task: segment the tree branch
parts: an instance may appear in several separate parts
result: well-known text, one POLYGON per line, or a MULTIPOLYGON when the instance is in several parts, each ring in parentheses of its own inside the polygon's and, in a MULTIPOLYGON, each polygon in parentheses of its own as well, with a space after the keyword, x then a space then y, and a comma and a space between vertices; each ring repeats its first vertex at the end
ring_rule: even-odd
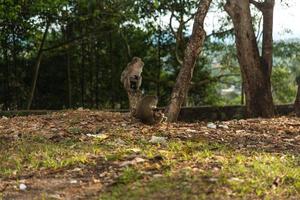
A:
POLYGON ((264 7, 264 3, 261 3, 254 0, 250 0, 248 1, 252 4, 258 9, 263 12, 264 7))
MULTIPOLYGON (((181 38, 179 34, 180 34, 179 29, 178 31, 176 32, 173 27, 173 22, 172 24, 173 19, 175 16, 174 12, 172 11, 170 19, 169 24, 170 29, 175 38, 176 42, 175 53, 176 59, 179 64, 182 65, 183 62, 180 57, 178 52, 179 46, 179 44, 181 40, 181 38)), ((181 23, 179 27, 180 30, 181 25, 181 23)))
POLYGON ((177 38, 177 35, 173 27, 173 23, 172 22, 174 17, 174 13, 172 10, 171 15, 169 22, 169 26, 172 33, 177 40, 176 36, 177 38))
POLYGON ((234 28, 232 28, 230 29, 218 32, 214 32, 214 31, 210 34, 206 36, 208 38, 214 36, 220 36, 224 35, 228 33, 232 33, 234 30, 234 28))

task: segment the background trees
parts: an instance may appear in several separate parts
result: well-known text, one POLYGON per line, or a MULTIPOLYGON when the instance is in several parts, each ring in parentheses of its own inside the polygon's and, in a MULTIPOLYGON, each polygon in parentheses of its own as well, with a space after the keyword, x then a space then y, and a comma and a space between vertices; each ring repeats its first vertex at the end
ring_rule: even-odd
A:
MULTIPOLYGON (((40 1, 25 1, 3 0, 0 6, 0 102, 1 110, 26 109, 32 93, 32 109, 57 109, 77 107, 102 108, 126 108, 128 104, 126 95, 119 80, 121 72, 134 55, 141 57, 145 62, 142 87, 147 94, 155 94, 159 96, 159 103, 161 107, 167 105, 178 73, 183 60, 184 52, 191 33, 192 23, 199 1, 172 0, 168 1, 103 0, 83 1, 70 0, 40 1), (48 33, 42 46, 43 36, 48 25, 48 33), (34 79, 37 87, 32 88, 34 79), (39 62, 39 70, 36 70, 39 62), (35 72, 38 72, 35 79, 35 72)), ((231 23, 223 14, 212 33, 207 35, 202 52, 195 64, 194 75, 189 86, 190 90, 183 104, 188 106, 238 104, 242 102, 243 90, 239 67, 237 60, 231 23)), ((275 103, 290 103, 294 101, 296 90, 295 77, 298 69, 299 59, 296 55, 299 47, 298 40, 287 42, 275 42, 274 49, 274 73, 272 78, 273 84, 272 91, 275 103), (288 84, 286 88, 281 86, 288 84)), ((218 1, 212 1, 211 12, 220 12, 222 8, 218 1)), ((257 36, 259 20, 253 19, 253 26, 257 36)))
POLYGON ((246 96, 246 109, 248 116, 255 117, 259 116, 266 117, 272 117, 274 114, 273 100, 271 90, 272 57, 273 53, 273 18, 274 0, 267 0, 261 3, 255 1, 244 1, 228 0, 225 5, 225 9, 230 16, 233 22, 235 33, 238 60, 241 68, 242 78, 246 96), (250 10, 250 2, 251 2, 263 13, 263 31, 262 52, 262 56, 260 56, 254 29, 252 22, 252 18, 250 10))
MULTIPOLYGON (((181 69, 177 77, 171 96, 170 104, 168 106, 166 110, 167 115, 167 119, 172 122, 177 120, 181 107, 183 103, 187 96, 189 89, 191 80, 193 76, 193 73, 196 62, 201 51, 202 50, 206 35, 204 28, 204 20, 206 16, 210 6, 212 0, 205 0, 200 2, 196 13, 194 18, 194 22, 192 34, 186 47, 183 60, 181 69)), ((181 24, 178 25, 181 26, 181 24)), ((176 39, 179 40, 181 39, 176 39)), ((178 60, 178 55, 177 58, 178 60)))

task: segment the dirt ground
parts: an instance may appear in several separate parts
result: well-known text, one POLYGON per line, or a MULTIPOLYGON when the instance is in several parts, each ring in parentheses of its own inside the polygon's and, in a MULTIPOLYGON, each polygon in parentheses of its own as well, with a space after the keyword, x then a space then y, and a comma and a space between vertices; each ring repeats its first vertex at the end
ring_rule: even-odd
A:
MULTIPOLYGON (((241 154, 248 163, 247 157, 257 159, 261 154, 274 157, 270 162, 270 166, 277 166, 281 163, 280 159, 286 156, 292 158, 293 168, 300 163, 299 155, 300 149, 300 119, 292 116, 269 119, 253 119, 218 122, 177 123, 171 124, 167 123, 151 126, 131 122, 126 114, 114 113, 86 110, 77 110, 54 113, 46 115, 8 118, 4 117, 0 119, 0 199, 110 199, 118 199, 118 192, 122 194, 124 187, 137 191, 140 186, 150 187, 147 183, 157 179, 176 177, 188 168, 194 180, 183 181, 180 177, 179 182, 188 185, 188 189, 179 192, 171 186, 165 190, 151 188, 149 194, 145 192, 133 193, 128 199, 150 199, 154 197, 160 199, 183 199, 181 195, 187 193, 186 199, 243 199, 259 199, 269 197, 284 197, 290 199, 298 198, 300 186, 300 175, 299 170, 292 175, 293 183, 288 182, 285 175, 272 174, 266 182, 269 186, 248 186, 245 179, 243 188, 251 188, 246 190, 236 189, 236 185, 231 184, 231 179, 237 181, 248 175, 242 171, 238 179, 232 175, 228 163, 237 163, 234 154, 241 154), (281 186, 281 190, 275 192, 269 188, 281 186), (211 190, 205 183, 206 178, 211 190), (278 156, 278 164, 274 161, 278 156), (211 176, 205 173, 211 171, 211 176), (205 192, 204 198, 200 193, 205 192), (294 190, 288 189, 292 185, 294 190), (198 189, 193 188, 197 184, 198 189), (207 156, 204 152, 209 152, 207 156), (225 176, 226 180, 221 179, 225 176)), ((259 174, 252 174, 254 180, 258 179, 259 174)), ((245 164, 245 170, 251 169, 245 164)))

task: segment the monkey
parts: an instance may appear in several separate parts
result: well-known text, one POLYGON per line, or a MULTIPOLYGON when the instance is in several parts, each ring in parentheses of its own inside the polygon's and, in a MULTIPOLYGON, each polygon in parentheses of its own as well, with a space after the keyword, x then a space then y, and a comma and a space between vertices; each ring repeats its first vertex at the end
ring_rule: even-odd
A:
POLYGON ((128 92, 134 92, 138 91, 140 87, 142 82, 142 78, 141 74, 143 69, 144 64, 141 58, 135 57, 133 57, 132 61, 129 63, 122 73, 120 81, 123 83, 124 87, 127 91, 128 92))
POLYGON ((143 123, 145 124, 152 125, 157 124, 163 121, 164 119, 165 118, 163 113, 159 112, 156 112, 152 109, 155 109, 157 105, 158 101, 158 100, 157 96, 150 95, 143 97, 138 103, 135 112, 134 117, 138 119, 143 123))

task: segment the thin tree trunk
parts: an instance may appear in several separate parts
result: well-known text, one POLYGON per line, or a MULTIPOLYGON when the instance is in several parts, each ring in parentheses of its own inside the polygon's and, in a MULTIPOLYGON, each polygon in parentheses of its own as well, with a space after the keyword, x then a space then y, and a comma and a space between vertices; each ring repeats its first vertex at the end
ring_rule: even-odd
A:
POLYGON ((265 2, 261 5, 263 5, 260 10, 262 11, 263 17, 263 34, 262 53, 262 58, 264 67, 268 72, 269 77, 271 77, 272 68, 273 64, 273 16, 274 10, 275 0, 265 0, 265 2))
POLYGON ((36 87, 36 85, 38 77, 40 65, 42 58, 43 54, 43 50, 44 44, 46 40, 48 32, 50 26, 50 22, 48 21, 46 25, 46 26, 41 43, 40 44, 38 52, 37 57, 36 63, 34 69, 35 71, 33 79, 32 85, 28 102, 27 106, 27 110, 30 110, 34 96, 35 91, 36 87))
MULTIPOLYGON (((19 81, 18 77, 17 68, 17 61, 16 44, 16 38, 15 27, 14 25, 10 28, 12 29, 12 33, 13 39, 12 37, 13 42, 12 51, 13 65, 13 69, 14 73, 13 82, 15 83, 19 81)), ((13 87, 14 88, 12 96, 14 107, 14 109, 18 109, 19 102, 19 86, 18 84, 14 84, 13 87)))
POLYGON ((89 99, 90 107, 93 108, 94 108, 95 104, 94 97, 93 93, 94 94, 93 88, 94 84, 94 77, 95 71, 94 73, 95 65, 95 58, 94 53, 95 55, 95 50, 94 45, 95 47, 94 41, 94 37, 90 37, 89 40, 89 49, 88 53, 89 57, 89 90, 89 99))
POLYGON ((67 73, 68 89, 68 108, 72 108, 72 87, 71 72, 71 64, 70 53, 68 49, 67 56, 67 73))
POLYGON ((96 58, 95 56, 96 62, 95 60, 96 66, 95 65, 96 69, 96 76, 95 91, 95 95, 96 107, 98 110, 99 106, 99 75, 100 59, 100 55, 98 55, 98 48, 95 49, 95 54, 96 58))
POLYGON ((197 12, 195 18, 193 27, 193 31, 184 53, 184 60, 180 71, 176 80, 176 82, 172 92, 171 97, 170 103, 166 109, 166 116, 169 122, 173 122, 177 120, 181 107, 186 97, 193 74, 194 68, 198 57, 201 51, 206 35, 206 33, 203 27, 205 17, 206 17, 209 8, 212 0, 202 0, 199 4, 197 12))
POLYGON ((298 89, 294 105, 294 109, 295 109, 296 116, 300 117, 300 75, 298 78, 297 76, 296 82, 297 80, 298 89))
MULTIPOLYGON (((67 59, 66 67, 67 69, 67 90, 68 104, 68 108, 72 108, 72 87, 71 70, 71 57, 70 48, 68 44, 67 49, 66 55, 67 59)), ((65 41, 68 41, 70 37, 71 32, 70 28, 70 24, 68 22, 67 24, 64 32, 65 36, 65 41)))
POLYGON ((242 81, 241 92, 241 105, 244 105, 245 101, 245 94, 244 96, 245 93, 244 88, 244 84, 242 81))
POLYGON ((8 50, 8 46, 7 42, 5 42, 4 49, 4 53, 5 69, 5 89, 4 104, 4 108, 5 110, 9 110, 10 108, 10 77, 9 63, 8 50))
POLYGON ((85 66, 85 54, 84 47, 84 43, 82 40, 81 49, 81 57, 80 74, 80 78, 81 94, 81 106, 84 107, 85 103, 85 68, 84 70, 85 66))
POLYGON ((109 49, 110 55, 109 53, 110 58, 111 72, 110 77, 111 75, 111 87, 113 90, 111 92, 111 100, 112 108, 115 108, 116 99, 117 87, 115 86, 116 68, 114 64, 114 58, 113 41, 112 34, 110 31, 109 36, 109 49))
POLYGON ((161 82, 160 84, 161 68, 162 68, 161 63, 161 38, 162 34, 161 31, 161 27, 159 27, 158 43, 158 50, 157 54, 158 58, 157 57, 158 61, 158 63, 157 61, 158 66, 157 78, 156 91, 158 99, 160 99, 160 86, 161 82))
MULTIPOLYGON (((270 117, 274 116, 274 108, 272 95, 271 90, 271 86, 270 73, 271 67, 267 68, 262 64, 254 31, 251 17, 249 0, 239 1, 241 0, 227 0, 225 7, 225 9, 230 16, 233 22, 234 26, 236 41, 238 59, 240 66, 245 89, 246 103, 246 112, 248 117, 270 117)), ((272 49, 265 49, 265 55, 269 64, 270 64, 270 50, 272 59, 272 49)), ((269 47, 271 41, 265 41, 265 47, 269 47)), ((265 33, 268 35, 270 33, 265 33)))

